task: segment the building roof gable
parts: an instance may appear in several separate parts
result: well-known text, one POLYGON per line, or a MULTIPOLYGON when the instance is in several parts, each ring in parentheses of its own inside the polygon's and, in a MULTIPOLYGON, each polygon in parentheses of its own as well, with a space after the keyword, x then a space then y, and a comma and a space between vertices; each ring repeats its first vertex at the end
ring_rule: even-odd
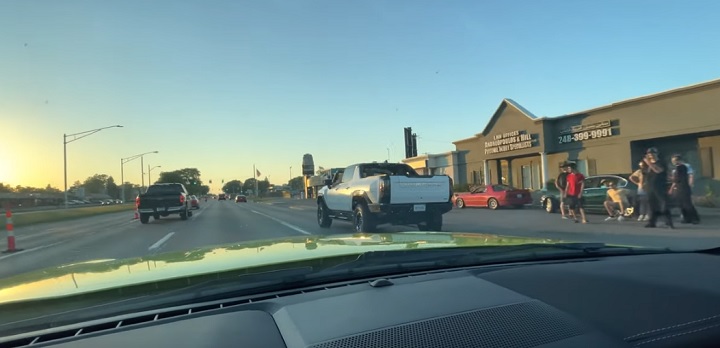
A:
POLYGON ((491 118, 482 132, 477 134, 476 136, 487 135, 495 123, 501 115, 507 106, 511 106, 521 112, 525 116, 531 120, 536 120, 539 118, 518 103, 513 100, 505 97, 491 118))

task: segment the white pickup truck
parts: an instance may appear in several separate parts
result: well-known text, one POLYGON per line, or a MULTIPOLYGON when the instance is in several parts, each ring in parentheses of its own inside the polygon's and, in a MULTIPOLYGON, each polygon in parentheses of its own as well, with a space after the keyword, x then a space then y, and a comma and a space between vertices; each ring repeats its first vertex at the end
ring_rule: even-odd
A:
POLYGON ((445 175, 431 176, 419 175, 415 170, 406 164, 390 163, 366 163, 352 165, 339 172, 317 192, 317 216, 319 227, 330 228, 333 218, 351 221, 356 232, 372 232, 377 225, 388 223, 396 225, 418 224, 418 228, 423 231, 440 231, 442 227, 442 215, 452 209, 452 179, 445 175))

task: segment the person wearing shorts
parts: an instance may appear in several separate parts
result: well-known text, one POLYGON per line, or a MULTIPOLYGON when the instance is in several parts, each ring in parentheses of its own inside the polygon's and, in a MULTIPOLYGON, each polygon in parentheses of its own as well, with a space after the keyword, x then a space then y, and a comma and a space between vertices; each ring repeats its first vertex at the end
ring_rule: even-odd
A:
POLYGON ((607 198, 604 204, 609 216, 605 221, 617 220, 618 221, 623 221, 626 208, 629 207, 629 202, 627 190, 617 188, 617 182, 611 181, 606 181, 602 183, 608 187, 607 194, 607 198))
POLYGON ((582 194, 584 187, 585 176, 577 170, 574 163, 568 166, 569 170, 569 174, 567 178, 567 188, 565 191, 565 201, 568 206, 570 215, 575 222, 578 223, 577 214, 579 210, 583 223, 587 223, 587 221, 583 205, 584 201, 582 194))

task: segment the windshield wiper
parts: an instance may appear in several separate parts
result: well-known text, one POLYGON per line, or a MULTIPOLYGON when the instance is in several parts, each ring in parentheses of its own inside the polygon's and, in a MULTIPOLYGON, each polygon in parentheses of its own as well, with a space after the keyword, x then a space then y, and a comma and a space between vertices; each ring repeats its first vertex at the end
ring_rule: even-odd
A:
POLYGON ((502 246, 490 246, 459 248, 446 248, 376 251, 369 251, 359 255, 355 260, 332 267, 329 270, 350 269, 358 270, 367 268, 390 267, 399 268, 424 264, 428 266, 443 267, 482 265, 490 263, 560 259, 568 257, 583 257, 673 252, 669 249, 661 249, 612 246, 602 243, 561 243, 553 244, 531 243, 522 245, 502 246))

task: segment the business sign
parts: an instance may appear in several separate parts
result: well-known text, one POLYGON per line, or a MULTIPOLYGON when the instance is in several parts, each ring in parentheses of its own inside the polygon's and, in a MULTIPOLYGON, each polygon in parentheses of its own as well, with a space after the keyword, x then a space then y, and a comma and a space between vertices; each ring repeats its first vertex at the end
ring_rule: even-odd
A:
POLYGON ((618 130, 612 128, 612 122, 608 120, 586 125, 578 125, 560 130, 558 138, 558 144, 565 144, 588 140, 610 137, 618 134, 618 130))
POLYGON ((494 154, 523 149, 530 148, 538 145, 538 139, 533 138, 533 136, 525 131, 518 131, 520 130, 494 135, 491 141, 485 141, 485 155, 494 154))

